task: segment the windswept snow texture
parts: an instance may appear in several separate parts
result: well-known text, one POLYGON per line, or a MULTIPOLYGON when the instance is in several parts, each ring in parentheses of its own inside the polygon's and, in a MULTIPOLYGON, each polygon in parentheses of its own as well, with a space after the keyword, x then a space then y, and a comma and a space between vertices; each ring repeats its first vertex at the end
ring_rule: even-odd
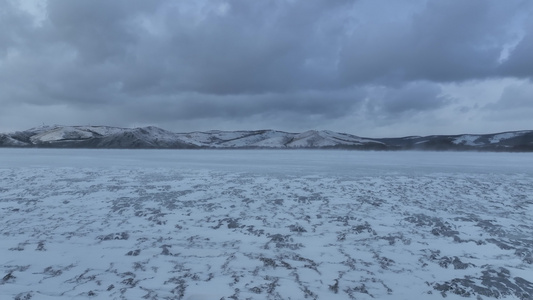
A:
POLYGON ((0 299, 443 299, 533 299, 533 155, 521 153, 380 152, 259 150, 255 151, 123 150, 0 149, 0 299))

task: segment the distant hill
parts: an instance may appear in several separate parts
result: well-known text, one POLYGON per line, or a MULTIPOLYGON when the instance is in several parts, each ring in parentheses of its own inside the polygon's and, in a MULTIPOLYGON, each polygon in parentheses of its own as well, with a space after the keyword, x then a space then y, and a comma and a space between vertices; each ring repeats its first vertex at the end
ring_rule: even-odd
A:
POLYGON ((293 133, 271 130, 241 131, 215 131, 180 133, 171 132, 153 126, 140 128, 122 128, 103 126, 44 126, 19 132, 0 134, 0 147, 83 148, 147 149, 200 149, 204 148, 215 149, 249 149, 256 148, 289 149, 295 148, 308 149, 331 149, 378 150, 451 150, 466 151, 470 150, 485 151, 533 151, 533 131, 519 131, 490 134, 470 134, 454 135, 414 136, 395 138, 365 138, 343 133, 313 130, 300 133, 293 133))

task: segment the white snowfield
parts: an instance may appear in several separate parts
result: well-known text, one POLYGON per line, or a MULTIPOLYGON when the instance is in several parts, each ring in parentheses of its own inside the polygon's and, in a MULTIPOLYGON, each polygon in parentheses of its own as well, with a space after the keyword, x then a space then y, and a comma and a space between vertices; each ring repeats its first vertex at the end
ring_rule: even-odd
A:
POLYGON ((533 153, 366 152, 302 150, 110 150, 22 149, 0 149, 0 299, 383 299, 533 299, 533 153))

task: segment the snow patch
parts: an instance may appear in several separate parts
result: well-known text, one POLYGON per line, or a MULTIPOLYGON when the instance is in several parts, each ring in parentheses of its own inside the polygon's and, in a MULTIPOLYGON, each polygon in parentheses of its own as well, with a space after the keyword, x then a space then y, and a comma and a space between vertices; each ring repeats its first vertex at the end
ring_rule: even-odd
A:
POLYGON ((464 135, 459 137, 458 137, 452 141, 455 144, 460 144, 470 146, 476 146, 483 145, 483 143, 476 143, 476 141, 481 137, 478 135, 464 135))
POLYGON ((506 133, 498 134, 494 136, 489 140, 491 144, 502 142, 500 141, 516 137, 522 135, 527 132, 510 132, 506 133))

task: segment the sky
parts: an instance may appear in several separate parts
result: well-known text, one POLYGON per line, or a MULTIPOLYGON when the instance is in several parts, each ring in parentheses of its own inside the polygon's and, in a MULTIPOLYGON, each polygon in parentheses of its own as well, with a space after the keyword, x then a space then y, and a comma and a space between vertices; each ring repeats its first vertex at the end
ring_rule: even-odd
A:
POLYGON ((10 132, 45 125, 103 125, 125 127, 157 126, 174 132, 271 129, 293 132, 312 130, 330 130, 371 137, 393 137, 415 135, 486 133, 533 129, 533 0, 455 0, 443 1, 421 0, 232 0, 0 0, 0 132, 10 132))

